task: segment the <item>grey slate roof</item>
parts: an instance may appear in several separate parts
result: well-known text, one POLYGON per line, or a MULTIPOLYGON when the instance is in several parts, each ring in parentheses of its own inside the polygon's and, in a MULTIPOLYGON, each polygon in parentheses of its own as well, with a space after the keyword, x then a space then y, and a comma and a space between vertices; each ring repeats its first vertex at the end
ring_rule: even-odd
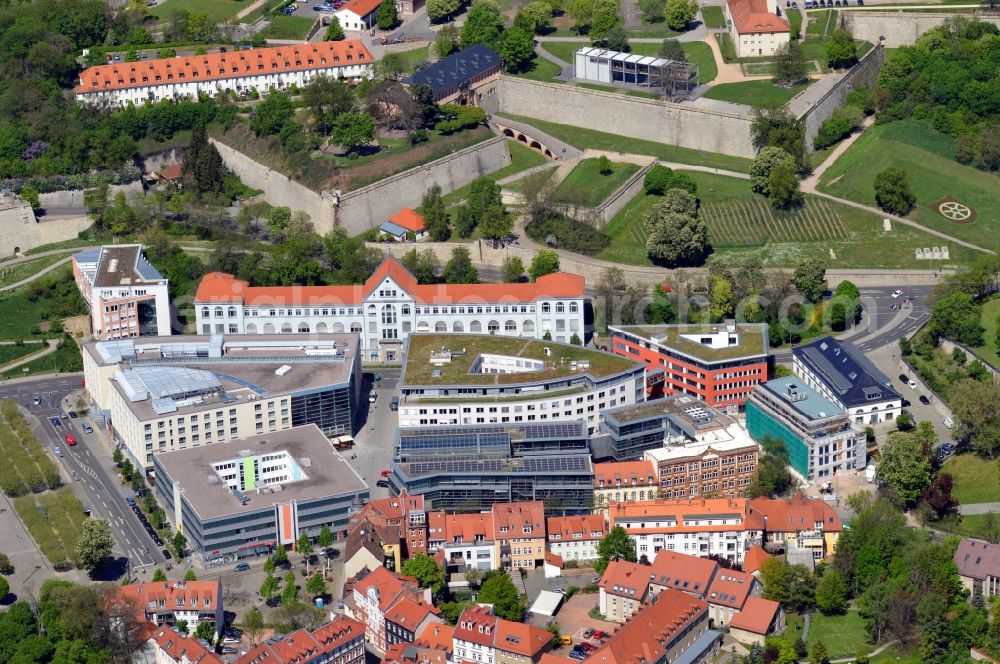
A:
POLYGON ((976 539, 964 538, 959 544, 954 555, 954 560, 960 576, 983 580, 989 576, 1000 577, 1000 545, 976 539))
POLYGON ((480 44, 476 44, 462 51, 455 53, 423 70, 403 79, 403 82, 409 85, 425 85, 429 87, 435 97, 440 93, 459 86, 487 72, 492 69, 500 66, 501 62, 500 56, 493 50, 480 44))
POLYGON ((845 407, 861 406, 869 403, 901 399, 900 395, 892 388, 890 380, 850 343, 838 341, 827 335, 807 345, 794 348, 792 353, 834 393, 845 407))

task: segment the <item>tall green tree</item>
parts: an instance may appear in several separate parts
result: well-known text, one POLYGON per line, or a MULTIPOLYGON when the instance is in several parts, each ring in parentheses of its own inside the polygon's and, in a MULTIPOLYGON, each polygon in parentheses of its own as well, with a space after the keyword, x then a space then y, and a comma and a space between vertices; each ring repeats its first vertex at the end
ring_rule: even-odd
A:
POLYGON ((751 497, 766 497, 785 493, 792 486, 792 478, 788 469, 789 461, 789 455, 784 443, 781 439, 770 436, 766 436, 760 441, 761 455, 747 491, 751 497))
POLYGON ((506 572, 502 570, 490 570, 486 575, 477 597, 478 602, 492 604, 496 615, 501 618, 521 623, 524 619, 525 601, 519 594, 506 572))
POLYGON ((532 33, 520 27, 515 26, 504 31, 496 42, 496 49, 503 62, 504 70, 509 73, 516 73, 524 70, 535 56, 534 49, 534 39, 532 33))
POLYGON ((515 26, 520 27, 532 34, 540 34, 549 30, 552 26, 553 12, 553 6, 543 0, 534 0, 521 7, 515 19, 515 26))
POLYGON ((373 117, 366 113, 345 112, 339 115, 332 123, 330 134, 331 141, 349 153, 354 153, 358 148, 368 145, 373 140, 375 127, 373 117))
POLYGON ((892 488, 905 506, 914 506, 931 481, 931 464, 929 454, 914 433, 891 432, 882 448, 876 467, 876 472, 878 480, 892 488))
POLYGON ((520 257, 514 256, 507 256, 502 263, 502 273, 503 281, 509 283, 515 283, 521 280, 525 272, 523 263, 520 257))
POLYGON ((633 562, 637 560, 635 544, 628 535, 624 528, 619 525, 611 528, 607 534, 597 545, 598 558, 593 565, 594 571, 602 575, 611 560, 622 560, 633 562))
POLYGON ((442 198, 442 191, 439 185, 434 184, 424 194, 421 204, 421 210, 432 239, 437 242, 447 241, 451 236, 450 218, 442 198))
POLYGON ((293 118, 294 110, 289 96, 280 92, 271 92, 259 103, 254 106, 250 113, 250 128, 258 135, 273 135, 278 133, 286 123, 293 118))
POLYGON ((461 0, 427 0, 426 5, 426 9, 429 19, 433 22, 437 23, 441 22, 455 14, 461 8, 462 4, 461 0))
POLYGON ((377 11, 376 18, 377 27, 382 30, 390 30, 396 27, 399 23, 399 15, 395 0, 383 0, 377 11))
POLYGON ((917 200, 910 187, 908 171, 899 167, 890 167, 877 174, 874 180, 875 198, 877 205, 884 211, 902 216, 906 215, 912 210, 917 200))
POLYGON ((983 345, 985 331, 981 323, 981 306, 975 302, 970 295, 960 292, 955 292, 947 295, 936 302, 933 307, 928 327, 931 333, 936 336, 942 336, 968 346, 976 347, 983 345))
POLYGON ((826 55, 829 66, 833 68, 840 68, 849 67, 857 62, 856 48, 852 33, 845 29, 836 29, 828 39, 826 49, 826 55))
POLYGON ((324 524, 321 529, 316 541, 317 545, 323 548, 330 547, 334 541, 333 535, 328 525, 324 524))
POLYGON ((283 578, 284 586, 281 593, 281 603, 284 605, 292 604, 298 600, 298 589, 294 572, 288 571, 283 578))
POLYGON ((549 250, 541 250, 534 256, 528 269, 528 272, 532 281, 536 281, 541 277, 545 275, 554 273, 559 271, 559 256, 556 252, 549 250))
POLYGON ((465 22, 461 30, 461 45, 463 49, 468 48, 476 44, 480 44, 493 48, 497 47, 504 28, 504 21, 498 5, 491 0, 474 0, 467 14, 465 22))
POLYGON ((993 459, 1000 456, 1000 410, 995 407, 1000 401, 1000 388, 991 382, 984 383, 966 378, 955 383, 948 389, 949 403, 954 420, 954 425, 961 439, 967 440, 971 448, 982 457, 993 459))
POLYGON ((351 111, 355 105, 356 99, 350 86, 343 80, 322 75, 314 78, 302 88, 302 99, 308 109, 314 121, 313 128, 322 135, 328 135, 336 118, 343 113, 351 111))
POLYGON ((686 30, 688 25, 692 22, 698 10, 698 6, 696 0, 667 0, 666 5, 665 16, 667 27, 675 31, 681 31, 686 30))
POLYGON ((444 268, 444 278, 446 283, 453 284, 473 284, 478 282, 478 275, 476 270, 472 263, 470 253, 468 249, 464 247, 455 247, 452 251, 451 256, 444 268))
MULTIPOLYGON (((337 16, 332 16, 324 36, 324 41, 340 41, 345 39, 346 35, 337 16)), ((438 1, 436 0, 429 0, 428 5, 432 1, 438 1)), ((446 0, 450 2, 455 0, 446 0)))
POLYGON ((773 65, 774 80, 776 84, 787 86, 797 84, 806 77, 806 62, 802 45, 796 41, 789 41, 779 45, 775 52, 775 61, 773 65))
POLYGON ((403 574, 417 579, 420 587, 425 588, 430 588, 435 595, 439 595, 443 590, 446 579, 445 572, 434 558, 425 554, 417 553, 403 561, 401 568, 403 574))
POLYGON ((107 560, 111 553, 113 544, 109 522, 104 519, 87 518, 84 522, 75 547, 75 555, 77 562, 91 574, 95 573, 107 560))
POLYGON ((825 274, 826 262, 818 258, 808 258, 796 265, 793 277, 793 282, 796 288, 808 300, 812 302, 818 302, 827 290, 827 284, 825 274))
POLYGON ((817 607, 825 615, 838 615, 843 613, 847 606, 846 596, 847 590, 846 583, 838 570, 829 566, 824 572, 817 585, 815 595, 817 607))
POLYGON ((327 592, 327 586, 326 581, 321 571, 316 571, 309 579, 306 585, 306 590, 309 595, 314 597, 325 595, 327 592))

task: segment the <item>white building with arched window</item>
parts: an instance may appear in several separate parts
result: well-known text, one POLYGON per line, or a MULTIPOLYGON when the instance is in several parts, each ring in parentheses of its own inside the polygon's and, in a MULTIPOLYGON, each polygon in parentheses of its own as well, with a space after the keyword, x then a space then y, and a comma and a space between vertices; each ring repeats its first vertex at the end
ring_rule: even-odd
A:
POLYGON ((399 362, 402 358, 402 344, 411 332, 488 334, 536 339, 548 337, 557 342, 570 343, 575 335, 584 340, 584 277, 565 273, 548 274, 531 283, 420 285, 411 273, 394 258, 389 256, 364 284, 341 286, 250 287, 247 282, 225 273, 210 273, 203 278, 195 297, 197 329, 200 334, 276 334, 359 333, 364 359, 371 361, 399 362))

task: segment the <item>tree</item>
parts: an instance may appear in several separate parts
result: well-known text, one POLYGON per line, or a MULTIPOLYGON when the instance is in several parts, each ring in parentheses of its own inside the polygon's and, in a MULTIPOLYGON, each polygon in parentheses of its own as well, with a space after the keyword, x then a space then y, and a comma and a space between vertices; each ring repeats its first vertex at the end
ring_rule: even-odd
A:
POLYGON ((455 247, 452 251, 451 256, 444 268, 444 278, 446 283, 453 284, 473 284, 478 282, 478 275, 476 270, 472 263, 470 253, 468 249, 464 247, 455 247))
POLYGON ((424 219, 428 227, 432 239, 437 242, 442 242, 448 240, 451 234, 449 223, 449 216, 444 204, 439 185, 433 184, 425 193, 422 199, 421 208, 424 219))
POLYGON ((1000 454, 1000 412, 995 405, 1000 402, 1000 389, 991 382, 982 383, 975 380, 965 379, 955 382, 948 390, 949 402, 958 439, 967 440, 973 450, 984 457, 994 459, 1000 454))
POLYGON ((350 86, 343 80, 322 75, 314 78, 302 89, 302 100, 309 110, 314 122, 313 126, 317 132, 323 135, 329 134, 333 121, 343 113, 351 111, 354 107, 356 98, 350 86))
POLYGON ((330 136, 331 142, 338 145, 348 153, 352 153, 358 148, 369 144, 374 138, 375 125, 372 116, 366 113, 347 112, 340 115, 333 121, 330 136))
MULTIPOLYGON (((346 36, 338 17, 334 15, 331 19, 324 36, 324 41, 339 41, 344 40, 346 36)), ((428 0, 428 7, 431 3, 432 2, 441 0, 428 0)), ((453 0, 443 0, 446 1, 455 1, 453 0)))
POLYGON ((673 208, 679 198, 673 197, 659 202, 649 211, 644 219, 644 225, 649 231, 646 248, 650 256, 654 261, 669 267, 698 264, 709 250, 707 225, 692 215, 675 212, 673 208))
POLYGON ((426 5, 427 14, 431 21, 436 22, 441 22, 456 13, 462 5, 461 0, 427 0, 426 5))
POLYGON ((517 622, 523 621, 525 607, 524 600, 520 595, 506 572, 502 570, 490 570, 486 574, 478 594, 477 601, 481 603, 493 604, 494 612, 498 617, 517 622))
POLYGON ((826 55, 828 63, 831 68, 843 68, 851 66, 857 62, 856 49, 852 33, 845 29, 836 29, 828 39, 826 49, 826 55))
POLYGON ((891 432, 882 448, 876 467, 876 471, 879 481, 891 487, 907 507, 914 505, 931 481, 931 467, 928 451, 924 450, 915 433, 891 432))
POLYGON ((829 657, 828 652, 822 640, 817 640, 810 650, 809 659, 810 664, 829 664, 829 657))
POLYGON ((173 536, 171 540, 178 558, 183 557, 188 543, 186 536, 182 532, 178 531, 173 536))
POLYGON ((211 643, 215 640, 216 632, 214 622, 210 621, 199 621, 199 622, 194 634, 195 638, 203 639, 211 643))
POLYGON ((804 200, 804 196, 799 187, 799 181, 795 165, 789 161, 777 163, 768 176, 769 201, 774 209, 787 209, 800 206, 804 200))
POLYGON ((890 167, 877 174, 874 180, 875 197, 877 205, 884 211, 901 216, 908 214, 915 205, 916 199, 909 186, 908 173, 905 169, 897 167, 890 167))
POLYGON ((520 27, 532 34, 540 34, 549 30, 552 26, 553 8, 549 3, 542 0, 535 0, 522 6, 515 20, 515 26, 520 27))
POLYGON ((812 302, 818 302, 827 290, 827 284, 825 275, 826 263, 820 258, 808 258, 796 265, 793 276, 793 282, 796 288, 808 300, 812 302))
POLYGON ((184 620, 177 620, 175 626, 177 632, 185 636, 189 634, 189 625, 188 621, 184 620))
POLYGON ((594 5, 593 15, 590 24, 589 36, 594 43, 603 44, 609 31, 616 26, 620 24, 620 20, 618 16, 618 3, 613 0, 598 0, 594 5))
POLYGON ((479 220, 478 226, 481 234, 484 238, 493 242, 501 242, 508 238, 513 228, 513 220, 507 212, 502 204, 491 205, 484 211, 482 216, 479 220))
POLYGON ((248 641, 251 648, 255 647, 260 643, 264 630, 266 626, 261 611, 256 607, 252 607, 243 615, 242 627, 244 634, 248 641))
POLYGON ((559 256, 556 252, 549 250, 541 250, 534 256, 528 269, 528 272, 533 282, 538 280, 542 276, 560 271, 559 270, 559 256))
POLYGON ((470 587, 474 589, 479 587, 485 576, 485 571, 477 568, 470 568, 464 572, 464 577, 470 587))
POLYGON ((788 602, 791 579, 791 572, 790 567, 782 558, 772 557, 763 561, 760 568, 761 580, 763 588, 763 597, 784 604, 788 602))
POLYGON ((504 27, 504 22, 499 7, 491 0, 474 0, 466 16, 466 20, 461 30, 461 45, 463 49, 468 48, 476 44, 480 44, 493 48, 497 46, 504 27))
POLYGON ((296 581, 294 572, 288 571, 283 577, 284 586, 281 593, 281 601, 282 605, 287 605, 296 602, 298 599, 298 588, 295 582, 296 581))
POLYGON ((516 73, 524 70, 526 66, 534 57, 534 39, 532 33, 522 28, 515 26, 503 31, 496 44, 496 49, 503 62, 504 70, 509 73, 516 73))
POLYGON ((460 36, 458 28, 453 24, 447 24, 440 29, 437 33, 434 44, 434 50, 439 59, 445 58, 455 52, 459 49, 460 36))
POLYGON ((113 544, 109 521, 102 519, 87 518, 84 522, 75 550, 75 557, 78 563, 92 574, 105 563, 111 552, 113 544))
POLYGON ((766 436, 760 442, 762 455, 760 457, 748 490, 750 497, 772 496, 784 493, 792 485, 792 479, 788 470, 789 460, 788 452, 782 439, 766 436))
POLYGON ((271 92, 261 102, 254 106, 250 113, 250 128, 258 135, 273 135, 278 133, 286 123, 294 117, 294 109, 288 95, 278 92, 271 92))
POLYGON ((598 559, 594 562, 593 569, 599 574, 603 574, 611 560, 622 560, 633 562, 637 561, 635 545, 623 527, 615 525, 597 545, 598 559))
POLYGON ((156 568, 154 572, 152 579, 153 582, 160 582, 167 581, 167 577, 165 573, 162 569, 156 568))
MULTIPOLYGON (((380 60, 376 62, 374 67, 376 79, 380 81, 396 81, 403 76, 405 68, 404 63, 400 55, 395 53, 386 53, 380 60)), ((387 2, 392 2, 392 0, 384 0, 383 5, 387 2)))
POLYGON ((793 170, 797 167, 795 160, 790 154, 780 147, 767 146, 762 149, 754 159, 750 168, 751 190, 771 198, 771 182, 770 177, 773 170, 779 165, 783 164, 790 165, 793 170))
POLYGON ((962 292, 954 292, 938 300, 933 306, 928 328, 935 337, 945 337, 965 345, 974 347, 983 345, 985 331, 981 323, 981 306, 973 301, 972 296, 962 292))
POLYGON ((421 588, 430 588, 435 595, 440 594, 444 588, 446 577, 445 572, 434 558, 425 554, 416 553, 402 563, 401 570, 404 575, 416 578, 421 588))
POLYGON ((694 18, 698 10, 698 6, 696 0, 667 0, 665 14, 667 27, 675 31, 681 31, 686 30, 687 26, 694 18))
POLYGON ((662 58, 678 62, 687 62, 687 57, 682 45, 678 40, 671 38, 665 38, 662 42, 658 49, 658 55, 662 58))
POLYGON ((751 127, 752 142, 756 150, 762 150, 767 147, 780 148, 790 155, 798 165, 800 171, 804 171, 807 165, 807 160, 805 148, 805 133, 803 123, 790 113, 786 106, 779 109, 754 109, 751 127))
POLYGON ((196 574, 192 568, 189 568, 185 573, 184 578, 183 576, 185 582, 198 580, 196 574))
POLYGON ((10 591, 10 587, 9 583, 6 578, 0 577, 0 603, 9 595, 10 591))
POLYGON ((120 466, 124 457, 120 448, 116 447, 113 452, 112 457, 113 461, 116 466, 120 466))
POLYGON ((572 29, 579 34, 585 33, 593 19, 595 7, 594 0, 571 0, 568 9, 568 13, 573 17, 573 24, 572 29))
POLYGON ((502 278, 504 282, 511 283, 519 282, 522 278, 525 272, 523 263, 520 257, 514 256, 509 256, 503 259, 502 268, 502 278))
POLYGON ((378 9, 376 19, 377 27, 382 30, 390 30, 396 27, 399 22, 399 16, 395 0, 383 0, 378 9))
POLYGON ((860 300, 860 291, 854 283, 848 280, 844 280, 839 283, 834 291, 833 299, 841 304, 844 309, 845 319, 853 323, 859 319, 862 313, 862 308, 860 300))
POLYGON ((267 573, 260 589, 259 588, 259 593, 266 603, 271 600, 278 588, 279 583, 276 577, 272 573, 267 573))
POLYGON ((642 15, 643 21, 647 23, 661 23, 665 21, 666 3, 661 0, 639 0, 638 4, 642 15))
POLYGON ((732 314, 733 310, 733 291, 732 286, 728 280, 718 277, 712 276, 711 280, 709 314, 711 320, 715 322, 721 321, 732 314))
POLYGON ((334 538, 330 528, 327 524, 324 524, 321 529, 316 541, 317 545, 322 548, 330 547, 334 543, 334 538))
POLYGON ((41 207, 38 190, 34 187, 30 185, 23 185, 18 195, 26 202, 30 204, 32 208, 37 210, 41 207))
POLYGON ((845 581, 839 571, 832 567, 827 567, 817 585, 815 596, 817 606, 824 615, 838 615, 843 613, 847 607, 846 597, 847 589, 845 581))
POLYGON ((309 579, 306 586, 306 590, 309 595, 314 597, 319 596, 324 596, 327 592, 327 588, 326 581, 321 571, 316 571, 309 579))
POLYGON ((605 47, 610 50, 622 52, 631 52, 631 46, 628 37, 628 33, 622 25, 618 24, 610 28, 605 34, 604 43, 605 47))
POLYGON ((806 74, 806 63, 802 45, 797 41, 791 41, 780 44, 775 52, 775 61, 773 65, 774 79, 775 84, 787 87, 798 83, 804 79, 806 74))
POLYGON ((0 574, 6 575, 10 575, 14 573, 14 567, 11 562, 9 556, 5 553, 0 553, 0 574))

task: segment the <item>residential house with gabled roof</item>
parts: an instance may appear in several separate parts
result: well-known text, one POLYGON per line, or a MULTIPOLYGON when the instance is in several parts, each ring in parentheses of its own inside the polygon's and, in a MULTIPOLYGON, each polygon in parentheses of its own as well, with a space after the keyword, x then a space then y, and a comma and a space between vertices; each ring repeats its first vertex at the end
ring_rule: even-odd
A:
POLYGON ((764 521, 765 542, 783 544, 787 555, 801 550, 811 555, 812 560, 817 561, 827 558, 833 554, 843 526, 839 516, 826 501, 799 494, 790 498, 781 499, 757 498, 750 501, 751 509, 764 521))
POLYGON ((428 553, 432 555, 443 552, 446 570, 461 572, 471 569, 492 570, 498 567, 498 550, 493 539, 495 531, 492 512, 465 514, 449 514, 442 512, 429 512, 428 517, 428 553))
POLYGON ((440 616, 440 611, 430 602, 403 597, 391 605, 385 613, 387 639, 387 643, 408 643, 414 641, 416 634, 429 625, 443 622, 440 616))
POLYGON ((427 526, 423 495, 410 496, 404 489, 399 495, 368 502, 357 512, 350 516, 344 555, 345 577, 351 578, 364 568, 372 570, 377 566, 385 566, 394 571, 399 571, 402 561, 416 553, 427 553, 426 536, 427 526))
POLYGON ((414 645, 420 647, 445 652, 450 660, 453 650, 453 645, 454 627, 445 623, 434 622, 426 625, 418 634, 414 641, 414 645))
POLYGON ((222 659, 206 647, 196 638, 182 635, 169 626, 164 625, 155 629, 149 637, 146 647, 152 651, 155 664, 222 664, 222 659))
POLYGON ((384 567, 379 567, 355 583, 352 592, 352 601, 345 604, 355 618, 364 622, 366 639, 377 652, 384 653, 388 647, 397 642, 412 640, 414 633, 429 621, 434 621, 427 614, 437 615, 437 610, 433 608, 430 590, 420 588, 416 579, 392 572, 384 567), (390 631, 390 621, 394 626, 390 631), (402 602, 404 606, 396 608, 402 602))
POLYGON ((705 600, 709 606, 709 616, 714 628, 720 628, 729 623, 733 616, 741 611, 748 597, 762 594, 761 582, 749 573, 723 567, 713 559, 681 554, 667 550, 661 550, 648 568, 650 572, 650 593, 653 597, 666 589, 671 588, 705 600))
POLYGON ((339 616, 312 632, 301 629, 286 635, 277 634, 259 644, 236 660, 234 664, 365 664, 365 627, 361 622, 345 617, 339 616))
POLYGON ((453 631, 453 662, 478 662, 484 664, 523 664, 527 662, 538 664, 543 654, 551 648, 552 633, 538 627, 497 617, 494 613, 491 605, 479 604, 465 609, 453 631))
POLYGON ((971 597, 979 594, 987 603, 991 597, 1000 595, 1000 545, 973 538, 962 538, 953 556, 963 587, 969 591, 971 597))
POLYGON ((157 625, 175 625, 182 620, 186 622, 190 632, 194 633, 200 623, 206 621, 213 622, 218 636, 225 623, 221 576, 218 580, 178 581, 167 581, 129 584, 121 587, 119 591, 122 597, 137 608, 142 608, 144 619, 157 625))
POLYGON ((438 104, 448 103, 480 106, 483 99, 496 95, 496 83, 502 67, 500 55, 488 47, 481 44, 474 44, 468 48, 452 54, 409 76, 403 78, 402 82, 407 86, 422 85, 430 88, 433 101, 438 104))
POLYGON ((764 561, 771 557, 761 546, 757 545, 748 549, 744 556, 742 567, 744 571, 753 574, 759 578, 760 574, 760 569, 764 561))
POLYGON ((599 610, 606 620, 619 623, 625 623, 637 612, 648 597, 650 578, 650 567, 622 560, 611 560, 599 581, 599 610))
POLYGON ((569 560, 586 561, 598 558, 597 545, 605 537, 607 528, 604 516, 599 514, 551 517, 547 518, 547 534, 549 551, 559 556, 564 561, 569 560))
POLYGON ((704 596, 709 605, 709 616, 713 623, 713 627, 720 628, 730 623, 732 619, 743 611, 749 598, 762 595, 762 583, 751 574, 741 571, 720 567, 707 591, 704 596))
POLYGON ((406 241, 411 233, 413 241, 418 241, 428 237, 429 233, 426 223, 422 216, 411 208, 404 208, 379 226, 380 232, 391 237, 396 241, 401 242, 406 241))
POLYGON ((534 625, 504 619, 500 619, 497 624, 496 637, 494 643, 496 656, 494 664, 523 664, 527 662, 537 663, 543 654, 552 648, 552 633, 534 625))
POLYGON ((510 503, 496 503, 492 504, 493 538, 496 548, 496 558, 504 569, 532 569, 543 566, 546 543, 546 522, 543 501, 525 501, 510 503))
POLYGON ((594 507, 606 509, 612 502, 630 502, 652 500, 658 496, 658 479, 655 465, 651 460, 643 460, 594 463, 594 507))
POLYGON ((776 0, 727 0, 724 4, 726 23, 738 57, 750 57, 773 56, 781 45, 790 42, 790 29, 788 21, 780 15, 781 11, 776 0))
POLYGON ((785 628, 785 612, 778 602, 751 595, 746 601, 743 610, 738 614, 734 616, 730 624, 730 635, 742 643, 763 645, 766 637, 773 634, 780 634, 785 628))

